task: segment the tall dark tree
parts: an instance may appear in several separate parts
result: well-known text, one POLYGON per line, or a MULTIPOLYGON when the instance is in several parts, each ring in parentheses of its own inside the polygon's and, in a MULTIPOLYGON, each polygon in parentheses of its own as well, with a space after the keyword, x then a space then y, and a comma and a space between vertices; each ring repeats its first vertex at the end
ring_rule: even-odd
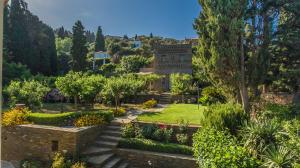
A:
POLYGON ((84 27, 81 22, 82 21, 77 21, 73 27, 73 35, 71 52, 72 60, 72 69, 75 71, 84 71, 87 65, 87 59, 86 61, 88 51, 87 44, 84 27))
POLYGON ((85 36, 86 34, 87 41, 88 43, 92 43, 95 42, 95 37, 96 39, 94 32, 92 32, 88 30, 87 32, 86 30, 85 36))
POLYGON ((8 34, 10 39, 9 46, 9 50, 12 55, 12 60, 17 63, 21 63, 30 66, 32 58, 30 58, 31 56, 30 49, 32 48, 31 44, 28 30, 26 28, 28 27, 27 16, 27 4, 22 0, 12 0, 11 3, 9 18, 10 18, 10 27, 9 34, 8 34))
POLYGON ((150 38, 153 38, 153 34, 151 32, 150 34, 150 38))
POLYGON ((129 39, 127 35, 124 35, 123 38, 124 40, 128 40, 129 39))
POLYGON ((271 86, 274 91, 295 92, 299 91, 300 81, 300 27, 300 1, 282 1, 285 3, 279 4, 280 15, 276 34, 275 39, 271 48, 272 53, 271 68, 269 79, 271 86))
POLYGON ((103 34, 101 26, 99 26, 97 31, 95 45, 95 50, 96 52, 101 51, 105 51, 105 38, 103 34))

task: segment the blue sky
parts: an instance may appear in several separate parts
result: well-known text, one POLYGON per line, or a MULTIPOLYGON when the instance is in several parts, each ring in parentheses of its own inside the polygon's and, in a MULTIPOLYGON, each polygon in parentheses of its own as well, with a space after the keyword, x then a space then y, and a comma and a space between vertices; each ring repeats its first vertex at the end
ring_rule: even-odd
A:
POLYGON ((178 39, 191 38, 196 37, 196 34, 192 26, 194 20, 198 15, 200 11, 200 7, 198 4, 198 0, 25 0, 28 4, 29 8, 34 14, 38 15, 40 19, 52 27, 56 28, 63 25, 65 27, 71 30, 72 26, 76 20, 80 19, 86 28, 92 31, 96 31, 98 25, 102 26, 103 30, 105 34, 122 36, 126 34, 131 37, 137 34, 141 35, 142 34, 149 35, 151 32, 155 35, 159 35, 165 37, 169 37, 178 39))

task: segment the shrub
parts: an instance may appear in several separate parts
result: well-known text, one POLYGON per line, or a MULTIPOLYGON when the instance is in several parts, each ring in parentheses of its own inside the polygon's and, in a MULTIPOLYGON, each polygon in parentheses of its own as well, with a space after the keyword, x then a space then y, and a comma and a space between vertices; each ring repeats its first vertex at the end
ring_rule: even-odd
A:
POLYGON ((157 129, 154 131, 152 137, 151 135, 151 139, 158 141, 162 141, 168 143, 171 139, 173 133, 173 129, 167 129, 166 127, 162 127, 158 129, 157 129))
POLYGON ((114 109, 113 112, 114 117, 116 117, 125 116, 126 114, 126 110, 123 108, 117 108, 119 109, 114 109))
POLYGON ((152 99, 153 100, 149 100, 143 103, 143 108, 147 109, 156 107, 158 103, 157 102, 156 100, 152 99))
POLYGON ((56 153, 53 158, 53 162, 52 163, 51 168, 69 168, 72 164, 73 163, 69 160, 66 160, 64 156, 60 153, 56 153))
POLYGON ((222 131, 212 128, 200 128, 196 134, 194 134, 193 141, 193 146, 194 156, 197 160, 198 166, 203 168, 220 167, 246 168, 258 167, 258 162, 247 153, 246 149, 241 146, 238 146, 237 140, 233 137, 226 131, 222 131))
POLYGON ((203 117, 200 122, 201 123, 203 127, 213 127, 220 130, 229 129, 231 133, 235 133, 240 126, 244 123, 244 121, 248 119, 248 115, 244 112, 241 106, 237 104, 228 103, 226 104, 216 104, 206 107, 208 108, 203 111, 203 117))
POLYGON ((264 155, 262 157, 263 161, 263 165, 261 166, 272 168, 270 167, 286 168, 290 168, 295 167, 297 160, 299 163, 299 157, 298 157, 290 150, 284 147, 280 146, 278 148, 274 146, 271 146, 266 150, 264 155))
POLYGON ((99 116, 92 114, 89 114, 82 116, 77 119, 74 121, 74 125, 77 127, 94 126, 104 125, 106 123, 103 116, 99 116))
POLYGON ((226 101, 226 97, 223 95, 221 90, 211 86, 207 87, 202 90, 201 97, 199 99, 199 103, 201 103, 203 105, 209 105, 219 103, 225 103, 226 101))
POLYGON ((271 118, 276 118, 280 120, 287 120, 295 118, 300 116, 300 107, 296 105, 283 105, 271 103, 268 103, 264 108, 262 113, 261 116, 262 118, 273 119, 271 118))
POLYGON ((182 119, 178 122, 179 128, 179 133, 187 133, 189 125, 189 123, 187 120, 185 123, 184 119, 182 119))
POLYGON ((176 134, 176 138, 179 143, 179 144, 186 145, 188 142, 188 135, 186 134, 176 134))
POLYGON ((28 115, 29 115, 31 111, 29 109, 25 108, 14 108, 4 113, 2 117, 2 125, 5 126, 13 126, 17 125, 28 124, 28 115))
POLYGON ((273 120, 269 121, 265 120, 263 121, 255 122, 251 122, 247 124, 246 125, 241 131, 242 138, 244 143, 244 145, 252 154, 257 156, 258 155, 262 154, 266 146, 271 145, 276 145, 277 143, 277 139, 276 137, 278 132, 281 130, 280 125, 277 120, 273 120))
POLYGON ((134 138, 132 139, 124 139, 120 140, 119 144, 119 148, 120 147, 124 148, 137 149, 149 151, 160 152, 177 154, 181 154, 192 155, 192 148, 188 146, 175 144, 169 143, 162 143, 150 140, 144 139, 138 139, 134 138))
POLYGON ((124 138, 134 138, 135 136, 135 128, 133 124, 131 123, 123 125, 121 129, 123 139, 124 138))
POLYGON ((156 125, 152 124, 151 125, 147 125, 143 126, 142 130, 142 134, 145 138, 150 139, 151 139, 154 132, 158 129, 160 128, 156 125))

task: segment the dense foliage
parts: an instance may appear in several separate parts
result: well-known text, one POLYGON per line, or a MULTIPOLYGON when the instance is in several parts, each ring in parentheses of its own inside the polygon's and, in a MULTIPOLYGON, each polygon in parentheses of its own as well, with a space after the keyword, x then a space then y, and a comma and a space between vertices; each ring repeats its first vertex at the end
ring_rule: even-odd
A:
POLYGON ((208 108, 203 111, 203 117, 200 122, 203 127, 211 127, 222 130, 225 129, 229 129, 231 133, 235 133, 240 126, 248 119, 247 115, 243 110, 241 106, 237 104, 228 103, 226 104, 216 104, 206 107, 208 108))
POLYGON ((201 93, 201 98, 200 96, 199 102, 203 105, 209 105, 219 103, 225 103, 226 101, 226 97, 222 94, 222 90, 220 89, 215 88, 215 87, 210 86, 205 88, 204 88, 201 93))
POLYGON ((179 154, 192 155, 192 148, 188 146, 175 144, 169 143, 162 143, 155 141, 154 141, 147 139, 139 139, 134 138, 130 139, 124 139, 120 140, 119 145, 119 147, 125 148, 136 149, 144 150, 149 151, 159 152, 166 153, 179 154))
POLYGON ((26 108, 14 108, 6 112, 2 115, 2 122, 1 122, 3 126, 14 126, 23 124, 27 124, 28 122, 27 118, 30 111, 26 108))
POLYGON ((79 127, 93 126, 97 126, 104 125, 106 122, 103 116, 102 116, 95 114, 87 114, 85 115, 84 115, 80 117, 74 121, 74 126, 79 127))
POLYGON ((23 103, 29 107, 33 108, 35 106, 41 106, 42 102, 43 99, 46 93, 50 91, 50 88, 39 82, 32 80, 30 81, 22 81, 24 82, 16 81, 12 81, 5 91, 9 96, 9 101, 11 106, 15 106, 15 104, 19 103, 23 103))
POLYGON ((149 100, 143 103, 143 108, 147 109, 156 107, 158 103, 156 100, 152 99, 150 100, 149 100))

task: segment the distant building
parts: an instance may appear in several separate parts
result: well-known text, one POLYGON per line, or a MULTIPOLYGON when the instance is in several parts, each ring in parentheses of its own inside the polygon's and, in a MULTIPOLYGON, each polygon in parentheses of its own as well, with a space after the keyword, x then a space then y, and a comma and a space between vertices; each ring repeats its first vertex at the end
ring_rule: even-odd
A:
POLYGON ((133 48, 141 48, 142 46, 142 42, 137 40, 136 40, 134 41, 133 42, 133 48))
POLYGON ((100 52, 95 52, 94 54, 93 65, 93 69, 95 69, 97 60, 102 60, 103 61, 103 65, 106 64, 106 60, 110 59, 111 57, 107 52, 99 51, 100 52))
POLYGON ((164 75, 165 77, 155 83, 154 86, 157 90, 165 91, 169 91, 170 89, 170 75, 173 73, 179 73, 192 74, 192 45, 190 44, 178 44, 174 45, 160 45, 155 47, 155 55, 154 60, 150 67, 146 68, 142 68, 139 73, 146 74, 153 73, 161 75, 164 75))

